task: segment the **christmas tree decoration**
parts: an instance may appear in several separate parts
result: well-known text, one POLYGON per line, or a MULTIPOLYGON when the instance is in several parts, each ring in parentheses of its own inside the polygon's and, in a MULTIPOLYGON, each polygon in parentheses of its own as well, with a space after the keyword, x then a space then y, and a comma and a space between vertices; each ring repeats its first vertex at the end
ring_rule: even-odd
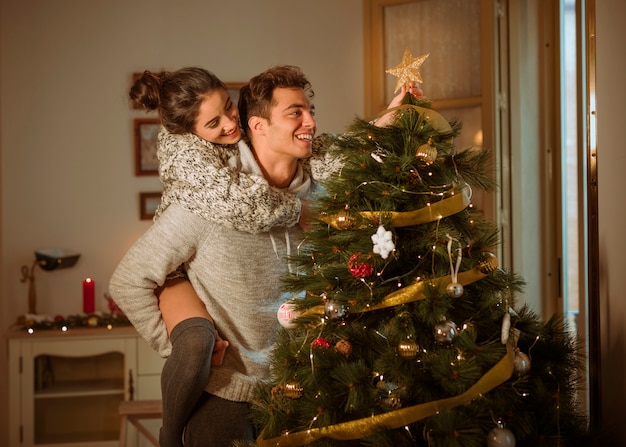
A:
POLYGON ((514 369, 518 376, 522 376, 528 373, 531 367, 531 360, 529 356, 522 352, 518 349, 515 349, 514 369))
POLYGON ((372 241, 374 245, 373 248, 373 252, 380 255, 383 259, 387 259, 388 255, 395 249, 395 245, 393 242, 393 233, 385 229, 384 225, 379 225, 376 233, 371 236, 372 241))
POLYGON ((490 431, 487 437, 487 447, 515 447, 516 443, 515 437, 511 431, 506 428, 502 422, 499 422, 497 427, 490 431))
POLYGON ((348 206, 343 210, 338 212, 336 219, 336 225, 341 229, 349 229, 353 227, 354 223, 353 219, 349 210, 348 206))
POLYGON ((288 302, 282 304, 279 308, 277 315, 278 320, 281 326, 287 329, 296 328, 295 320, 299 315, 295 304, 288 302))
POLYGON ((432 164, 437 158, 437 150, 432 144, 432 137, 427 142, 419 146, 417 150, 415 155, 417 159, 428 165, 432 164))
POLYGON ((311 342, 311 346, 314 348, 330 348, 330 344, 326 339, 319 337, 311 342))
POLYGON ((345 318, 348 314, 348 308, 347 306, 332 300, 326 300, 324 307, 324 315, 326 319, 331 320, 341 319, 345 318))
POLYGON ((283 390, 284 390, 284 395, 287 397, 291 399, 298 399, 302 397, 303 393, 303 389, 298 382, 290 382, 289 383, 285 383, 283 390))
POLYGON ((456 324, 452 321, 445 319, 434 326, 434 338, 437 343, 446 344, 452 343, 456 337, 458 333, 458 328, 456 324))
POLYGON ((462 285, 458 283, 454 282, 452 282, 446 286, 446 294, 450 297, 454 298, 458 298, 462 296, 464 291, 464 289, 462 285))
MULTIPOLYGON (((479 446, 502 447, 571 446, 566 441, 583 439, 587 432, 586 416, 577 405, 581 350, 559 315, 544 320, 527 307, 516 303, 525 283, 517 274, 503 268, 494 254, 499 243, 499 228, 471 203, 472 190, 491 190, 496 186, 489 169, 491 151, 480 148, 456 148, 454 142, 461 129, 459 122, 445 120, 429 103, 407 94, 388 127, 377 127, 367 120, 356 119, 344 135, 328 138, 324 150, 342 158, 341 172, 327 180, 313 201, 320 217, 311 221, 297 252, 290 257, 294 272, 284 278, 285 290, 300 297, 289 302, 298 318, 279 331, 271 363, 272 378, 259 386, 251 409, 260 431, 256 447, 424 447, 479 446), (492 427, 493 415, 506 415, 507 427, 492 427)), ((406 60, 393 69, 400 85, 418 79, 415 71, 423 63, 405 52, 406 60)))
POLYGON ((507 311, 506 311, 502 319, 501 334, 501 342, 504 346, 508 343, 510 335, 511 321, 511 314, 507 311))
POLYGON ((352 345, 348 340, 344 339, 338 341, 335 345, 335 350, 336 350, 347 358, 351 355, 353 350, 352 345))
POLYGON ((412 55, 408 47, 404 52, 403 58, 400 64, 390 69, 386 70, 386 73, 392 74, 398 78, 394 93, 398 92, 403 85, 408 86, 413 81, 421 83, 422 79, 419 69, 429 55, 429 54, 422 55, 415 58, 412 55))
POLYGON ((403 359, 412 360, 416 358, 418 354, 419 348, 418 344, 413 340, 406 340, 400 342, 398 346, 398 350, 399 354, 403 359))
POLYGON ((461 264, 462 258, 462 248, 459 246, 457 250, 456 262, 453 261, 452 249, 452 245, 453 241, 459 241, 449 235, 446 235, 448 239, 447 249, 449 258, 450 259, 451 283, 447 285, 446 290, 447 295, 453 298, 458 298, 462 296, 464 291, 463 286, 457 282, 458 276, 458 272, 461 264))
POLYGON ((352 275, 356 278, 363 278, 368 277, 372 275, 374 270, 372 265, 367 263, 362 262, 358 262, 361 257, 361 253, 354 253, 348 261, 348 267, 352 275))

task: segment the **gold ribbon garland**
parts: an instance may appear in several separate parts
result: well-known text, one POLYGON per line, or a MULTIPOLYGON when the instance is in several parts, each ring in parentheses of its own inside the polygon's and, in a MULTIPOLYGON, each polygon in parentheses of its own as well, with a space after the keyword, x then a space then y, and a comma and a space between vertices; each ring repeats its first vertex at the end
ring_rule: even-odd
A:
POLYGON ((405 109, 413 109, 423 116, 426 121, 437 131, 444 134, 451 134, 453 131, 448 121, 438 112, 433 109, 410 104, 402 104, 402 105, 384 110, 379 113, 376 119, 378 119, 386 114, 405 109))
MULTIPOLYGON (((441 277, 417 282, 389 294, 379 303, 356 312, 366 312, 399 305, 421 300, 426 298, 426 288, 428 285, 447 284, 451 283, 451 275, 441 277)), ((464 286, 480 280, 492 273, 498 267, 498 261, 495 255, 489 254, 489 257, 472 269, 458 274, 457 282, 464 286)), ((325 305, 318 305, 306 310, 302 312, 301 316, 317 315, 324 316, 325 305)))
MULTIPOLYGON (((470 185, 466 184, 457 192, 453 192, 451 197, 442 200, 420 209, 407 212, 375 211, 365 211, 357 213, 362 217, 373 222, 378 222, 381 215, 390 216, 391 220, 391 225, 395 227, 403 227, 423 224, 435 221, 455 214, 466 208, 470 203, 472 193, 470 185)), ((346 229, 344 214, 336 214, 332 215, 321 215, 319 219, 338 230, 342 230, 346 229)))
POLYGON ((471 387, 459 395, 413 406, 348 422, 341 423, 325 427, 290 433, 270 439, 263 439, 263 432, 257 440, 257 446, 262 447, 298 447, 308 444, 324 437, 339 440, 347 440, 358 439, 369 436, 382 429, 396 429, 432 416, 442 411, 466 404, 497 387, 508 380, 513 375, 515 352, 511 346, 507 345, 507 351, 503 358, 486 373, 471 387))

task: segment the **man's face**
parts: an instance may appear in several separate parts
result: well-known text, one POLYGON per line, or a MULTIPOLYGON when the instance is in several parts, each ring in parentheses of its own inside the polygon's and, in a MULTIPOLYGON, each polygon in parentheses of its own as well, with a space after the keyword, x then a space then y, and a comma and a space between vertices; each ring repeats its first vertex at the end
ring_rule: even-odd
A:
POLYGON ((316 123, 314 119, 314 107, 304 91, 299 88, 276 88, 273 93, 273 105, 270 112, 270 117, 267 121, 267 146, 276 156, 299 159, 310 157, 312 150, 312 141, 316 131, 316 123))

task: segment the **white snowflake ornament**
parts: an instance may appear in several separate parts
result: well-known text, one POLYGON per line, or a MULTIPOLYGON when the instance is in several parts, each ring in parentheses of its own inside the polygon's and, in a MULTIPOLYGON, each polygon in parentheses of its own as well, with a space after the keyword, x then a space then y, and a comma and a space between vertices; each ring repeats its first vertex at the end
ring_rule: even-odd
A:
POLYGON ((393 235, 391 231, 386 230, 383 225, 379 225, 376 233, 371 236, 372 241, 374 245, 373 248, 373 252, 380 255, 383 259, 387 259, 389 253, 395 250, 395 245, 392 239, 393 235))

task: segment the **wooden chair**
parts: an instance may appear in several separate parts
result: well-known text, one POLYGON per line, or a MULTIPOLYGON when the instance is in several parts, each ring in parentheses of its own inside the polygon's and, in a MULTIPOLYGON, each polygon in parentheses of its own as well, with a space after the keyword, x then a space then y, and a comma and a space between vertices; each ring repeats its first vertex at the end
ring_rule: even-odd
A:
POLYGON ((154 447, 159 447, 158 441, 140 421, 143 419, 158 419, 162 418, 162 400, 131 400, 119 402, 118 412, 121 417, 120 436, 119 447, 126 447, 128 422, 135 426, 137 430, 147 438, 154 447))

